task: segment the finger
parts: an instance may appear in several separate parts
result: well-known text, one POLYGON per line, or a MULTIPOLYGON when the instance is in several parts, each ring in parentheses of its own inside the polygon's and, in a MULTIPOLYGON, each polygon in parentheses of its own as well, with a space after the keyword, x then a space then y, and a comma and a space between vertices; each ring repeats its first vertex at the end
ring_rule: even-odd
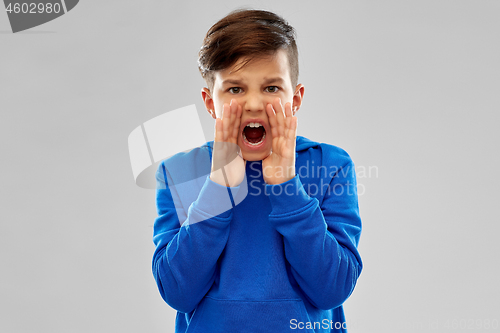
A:
POLYGON ((271 133, 274 139, 278 137, 278 124, 276 119, 276 115, 274 110, 272 104, 267 104, 266 109, 267 114, 268 116, 269 122, 271 126, 271 133))
POLYGON ((291 120, 291 124, 287 137, 287 146, 291 149, 292 153, 295 153, 296 138, 297 128, 297 124, 298 120, 297 117, 293 117, 289 120, 291 120))
POLYGON ((285 104, 284 111, 285 118, 284 119, 285 133, 285 137, 288 137, 288 131, 291 125, 291 119, 293 115, 292 116, 291 105, 289 102, 285 104))
POLYGON ((241 117, 242 113, 242 107, 238 104, 237 103, 237 107, 235 119, 233 126, 233 131, 232 136, 234 139, 236 143, 240 134, 241 117))
POLYGON ((235 125, 238 121, 237 118, 238 108, 238 104, 236 100, 234 99, 232 99, 230 104, 231 114, 231 121, 229 125, 228 134, 228 139, 233 140, 235 136, 234 135, 234 129, 235 125))
POLYGON ((230 115, 229 132, 229 136, 231 136, 236 116, 237 110, 237 101, 233 99, 231 99, 230 106, 230 115))
POLYGON ((230 116, 230 107, 226 102, 223 106, 222 121, 222 127, 223 136, 221 141, 227 141, 229 124, 230 116))
POLYGON ((291 106, 291 103, 289 102, 285 104, 285 114, 286 118, 294 116, 292 114, 291 106))
POLYGON ((298 119, 296 116, 292 116, 290 119, 290 125, 289 130, 288 137, 290 140, 294 140, 296 139, 296 135, 298 119))
POLYGON ((297 117, 294 116, 292 112, 292 107, 290 102, 285 103, 285 123, 286 127, 285 132, 286 132, 285 137, 289 139, 295 139, 296 135, 297 121, 297 117))
POLYGON ((273 102, 273 107, 276 112, 276 118, 278 126, 277 125, 279 135, 282 136, 284 135, 285 120, 284 119, 284 112, 283 108, 281 104, 281 100, 277 97, 273 102))
POLYGON ((215 121, 215 136, 214 141, 217 142, 221 141, 221 137, 223 136, 222 129, 222 121, 220 118, 216 118, 215 121))

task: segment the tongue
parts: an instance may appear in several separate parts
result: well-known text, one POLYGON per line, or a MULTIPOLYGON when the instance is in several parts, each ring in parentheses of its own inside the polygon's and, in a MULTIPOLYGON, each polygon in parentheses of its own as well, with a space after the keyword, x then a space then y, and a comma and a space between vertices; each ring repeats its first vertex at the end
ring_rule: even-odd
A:
POLYGON ((262 137, 264 134, 264 130, 262 126, 261 127, 257 127, 251 128, 253 127, 247 127, 244 129, 245 135, 248 141, 252 143, 256 143, 260 141, 261 141, 262 137))

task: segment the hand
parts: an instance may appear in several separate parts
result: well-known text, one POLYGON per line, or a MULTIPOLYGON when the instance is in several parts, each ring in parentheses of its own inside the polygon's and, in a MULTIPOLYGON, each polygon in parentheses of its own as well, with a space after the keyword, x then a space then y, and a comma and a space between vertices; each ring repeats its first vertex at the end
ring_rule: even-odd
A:
POLYGON ((221 118, 217 118, 215 124, 215 130, 214 147, 212 155, 212 165, 210 177, 211 180, 223 186, 232 187, 239 185, 245 177, 245 167, 246 161, 242 158, 238 144, 238 138, 240 130, 242 107, 238 104, 236 100, 232 99, 230 104, 225 103, 223 106, 223 112, 221 118))
POLYGON ((263 173, 263 177, 266 183, 271 185, 283 183, 295 177, 295 152, 297 121, 297 117, 292 115, 291 107, 291 103, 286 103, 284 109, 281 104, 281 100, 277 97, 272 104, 266 105, 266 110, 271 128, 272 134, 272 150, 270 155, 264 159, 262 163, 263 173))

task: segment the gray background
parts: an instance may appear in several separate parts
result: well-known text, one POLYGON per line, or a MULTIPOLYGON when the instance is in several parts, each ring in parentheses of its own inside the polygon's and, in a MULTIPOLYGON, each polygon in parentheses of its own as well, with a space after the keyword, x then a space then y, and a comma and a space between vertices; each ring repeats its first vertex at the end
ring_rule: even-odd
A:
POLYGON ((298 114, 300 135, 342 147, 349 152, 357 167, 373 171, 357 178, 364 191, 359 198, 364 227, 359 246, 365 266, 353 296, 344 305, 351 332, 384 332, 465 331, 453 328, 453 323, 483 325, 499 317, 498 216, 498 134, 500 98, 500 1, 335 1, 327 2, 291 1, 215 1, 209 2, 116 0, 112 1, 82 1, 67 15, 23 33, 11 34, 6 12, 0 13, 1 192, 0 231, 0 332, 173 332, 175 312, 162 301, 151 273, 152 225, 156 215, 154 192, 134 185, 127 148, 128 134, 142 123, 165 112, 196 103, 208 140, 213 136, 213 122, 203 108, 199 90, 204 85, 196 66, 197 53, 207 29, 231 10, 244 5, 278 12, 297 29, 300 58, 300 81, 306 86, 303 106, 298 114))

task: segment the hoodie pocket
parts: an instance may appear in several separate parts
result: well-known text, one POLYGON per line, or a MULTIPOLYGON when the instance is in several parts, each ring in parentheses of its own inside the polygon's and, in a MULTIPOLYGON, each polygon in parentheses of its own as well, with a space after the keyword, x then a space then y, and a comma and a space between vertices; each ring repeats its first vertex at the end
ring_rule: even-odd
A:
MULTIPOLYGON (((271 300, 261 301, 237 300, 229 300, 217 299, 206 295, 199 305, 193 319, 185 333, 232 333, 236 332, 241 333, 265 333, 298 332, 293 323, 300 322, 308 322, 309 318, 302 300, 298 299, 271 300)), ((305 332, 314 333, 314 330, 304 329, 298 331, 305 332)))

